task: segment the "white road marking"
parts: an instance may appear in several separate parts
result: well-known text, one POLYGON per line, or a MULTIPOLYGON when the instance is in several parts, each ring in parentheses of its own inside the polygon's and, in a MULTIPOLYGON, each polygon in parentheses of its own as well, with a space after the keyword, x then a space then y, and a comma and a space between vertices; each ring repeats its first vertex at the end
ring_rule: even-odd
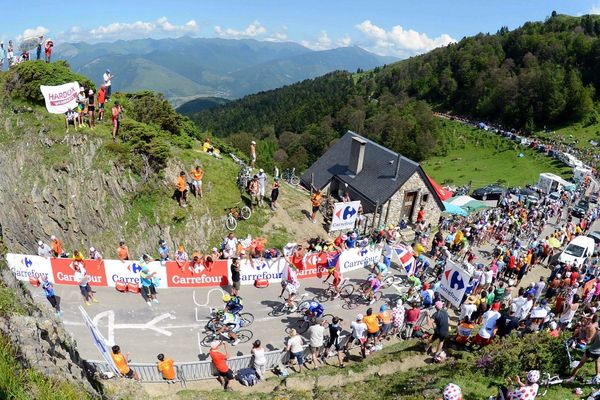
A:
POLYGON ((206 303, 202 304, 199 304, 196 299, 195 292, 196 294, 195 290, 192 292, 193 296, 193 300, 196 306, 199 307, 208 307, 208 306, 210 302, 210 297, 211 293, 216 291, 221 293, 220 294, 221 298, 225 293, 222 289, 218 288, 213 288, 208 291, 206 299, 206 303))
MULTIPOLYGON (((117 329, 127 329, 148 330, 152 330, 166 336, 171 336, 173 333, 165 328, 157 327, 156 324, 167 318, 172 319, 176 319, 176 317, 169 313, 162 314, 145 323, 127 324, 115 324, 115 315, 113 310, 109 310, 97 314, 92 321, 98 328, 100 322, 103 318, 107 318, 107 341, 110 343, 114 343, 114 331, 117 329)), ((80 325, 79 323, 75 323, 64 321, 65 325, 80 325)))

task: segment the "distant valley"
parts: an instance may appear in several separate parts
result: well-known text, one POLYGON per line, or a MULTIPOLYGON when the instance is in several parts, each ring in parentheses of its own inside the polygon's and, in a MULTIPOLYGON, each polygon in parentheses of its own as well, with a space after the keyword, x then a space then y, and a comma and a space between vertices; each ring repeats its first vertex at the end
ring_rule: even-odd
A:
POLYGON ((104 71, 109 67, 114 77, 114 89, 124 91, 154 90, 162 93, 176 106, 199 97, 239 98, 245 95, 280 87, 337 70, 355 71, 359 69, 369 69, 396 61, 396 58, 379 56, 357 47, 345 47, 322 51, 315 51, 292 42, 276 42, 183 37, 174 39, 144 39, 93 44, 85 43, 64 43, 56 45, 55 52, 57 58, 66 60, 74 70, 91 78, 99 84, 104 71))

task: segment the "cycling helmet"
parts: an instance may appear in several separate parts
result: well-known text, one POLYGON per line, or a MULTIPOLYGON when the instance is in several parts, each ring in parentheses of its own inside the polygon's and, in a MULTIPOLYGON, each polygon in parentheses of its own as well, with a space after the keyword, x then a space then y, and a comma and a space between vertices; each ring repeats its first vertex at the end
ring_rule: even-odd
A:
POLYGON ((458 400, 462 399, 462 393, 461 389, 458 385, 451 383, 450 383, 444 388, 443 393, 443 399, 446 400, 458 400))
POLYGON ((223 298, 223 302, 229 302, 231 300, 231 296, 230 295, 226 293, 225 295, 224 293, 222 300, 223 298))
POLYGON ((303 302, 299 307, 299 311, 301 312, 305 312, 309 310, 310 306, 309 302, 303 302))
POLYGON ((531 370, 527 372, 526 377, 528 382, 533 383, 537 383, 539 380, 540 376, 540 372, 537 370, 531 370))

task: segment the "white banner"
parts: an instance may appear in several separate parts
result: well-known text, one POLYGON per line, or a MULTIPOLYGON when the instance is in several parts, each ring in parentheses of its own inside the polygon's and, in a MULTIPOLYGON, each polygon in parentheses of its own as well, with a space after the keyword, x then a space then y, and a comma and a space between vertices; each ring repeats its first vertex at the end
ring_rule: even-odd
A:
POLYGON ((72 82, 57 86, 47 86, 41 85, 40 88, 45 100, 45 104, 48 112, 54 114, 63 114, 69 110, 74 109, 77 105, 77 99, 80 86, 78 82, 72 82))
MULTIPOLYGON (((138 260, 123 261, 117 260, 104 260, 104 265, 106 276, 106 282, 108 287, 114 287, 117 281, 128 283, 140 284, 140 275, 141 267, 138 260)), ((150 273, 156 272, 155 278, 159 278, 160 282, 156 287, 165 286, 167 283, 167 277, 166 268, 158 261, 147 263, 150 273)))
MULTIPOLYGON (((253 285, 256 279, 265 279, 272 283, 275 282, 280 282, 282 278, 282 272, 287 263, 284 258, 268 259, 247 259, 239 260, 240 268, 240 283, 243 285, 253 285)), ((231 272, 231 268, 229 267, 229 273, 231 272)), ((230 275, 230 283, 232 281, 230 275)))
POLYGON ((14 254, 7 254, 6 258, 9 268, 15 275, 18 280, 28 281, 30 276, 41 277, 47 278, 49 281, 54 282, 50 260, 50 259, 38 256, 14 254))
POLYGON ((101 354, 104 359, 111 368, 116 375, 120 375, 120 374, 113 360, 106 340, 98 330, 83 307, 79 305, 79 309, 81 313, 85 323, 91 335, 94 344, 101 354))
POLYGON ((450 260, 448 260, 440 283, 439 290, 440 294, 454 306, 458 308, 461 304, 471 278, 468 272, 464 270, 450 260))
POLYGON ((339 264, 341 273, 344 273, 369 266, 380 261, 382 250, 381 246, 368 246, 366 247, 360 247, 346 250, 340 255, 339 264))
POLYGON ((360 206, 360 201, 353 201, 351 202, 343 202, 335 203, 335 205, 330 226, 329 231, 350 230, 354 229, 355 224, 358 214, 358 210, 360 206))

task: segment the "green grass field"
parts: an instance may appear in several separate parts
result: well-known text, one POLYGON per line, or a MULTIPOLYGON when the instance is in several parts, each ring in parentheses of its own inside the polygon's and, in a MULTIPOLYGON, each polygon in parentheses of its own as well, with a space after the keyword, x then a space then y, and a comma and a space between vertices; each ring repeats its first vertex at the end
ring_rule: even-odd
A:
POLYGON ((597 149, 589 143, 592 140, 600 143, 600 124, 595 124, 587 125, 581 122, 580 122, 558 128, 554 130, 549 130, 549 132, 542 131, 535 132, 533 136, 537 137, 543 140, 561 140, 564 144, 569 144, 576 148, 588 150, 597 149))
POLYGON ((434 180, 441 184, 460 185, 471 183, 472 187, 478 187, 498 182, 508 186, 523 186, 527 184, 535 184, 540 173, 545 172, 555 173, 566 179, 570 179, 572 175, 571 169, 560 162, 495 134, 478 129, 469 127, 454 121, 440 120, 444 134, 440 146, 442 154, 431 158, 421 163, 424 169, 434 180), (523 157, 518 156, 522 153, 523 157))

